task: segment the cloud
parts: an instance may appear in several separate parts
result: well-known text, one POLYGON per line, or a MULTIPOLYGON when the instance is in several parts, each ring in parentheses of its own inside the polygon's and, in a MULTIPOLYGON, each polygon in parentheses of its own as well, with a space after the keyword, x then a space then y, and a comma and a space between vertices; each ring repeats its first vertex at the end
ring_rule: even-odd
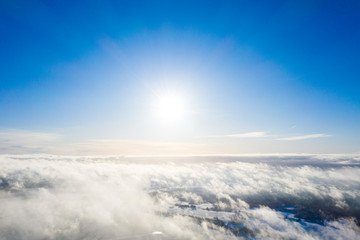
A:
POLYGON ((225 135, 226 137, 241 138, 264 138, 270 136, 265 132, 247 132, 249 133, 245 133, 235 134, 225 135))
POLYGON ((360 218, 360 189, 359 169, 360 156, 340 155, 251 156, 169 157, 101 157, 38 155, 1 155, 0 160, 0 239, 160 239, 152 232, 163 232, 162 239, 241 239, 245 238, 270 239, 355 239, 360 230, 356 223, 360 218), (304 165, 283 165, 282 163, 293 160, 306 162, 304 165), (325 164, 336 162, 339 167, 329 167, 325 164), (316 162, 324 162, 321 167, 316 162))
POLYGON ((48 146, 61 140, 63 136, 59 134, 41 132, 31 131, 16 129, 2 129, 0 132, 0 152, 7 153, 32 153, 44 151, 48 150, 48 146))
POLYGON ((148 154, 152 155, 163 154, 180 154, 185 152, 196 153, 201 152, 205 144, 195 143, 173 142, 149 141, 132 140, 120 139, 93 139, 80 142, 76 142, 64 144, 58 148, 59 153, 77 154, 78 155, 85 154, 90 155, 107 154, 105 155, 114 154, 118 154, 127 155, 132 154, 137 155, 148 154))
POLYGON ((14 129, 4 129, 0 131, 0 153, 7 154, 21 154, 42 153, 74 155, 72 154, 80 155, 123 154, 121 155, 136 154, 150 154, 154 155, 159 154, 180 154, 185 152, 190 153, 200 153, 205 152, 204 149, 205 144, 197 143, 154 141, 148 141, 121 139, 89 139, 74 141, 60 134, 14 129))
POLYGON ((276 140, 291 141, 302 140, 318 138, 330 137, 332 135, 324 134, 308 134, 310 135, 295 136, 291 137, 279 138, 276 140))
POLYGON ((54 141, 59 140, 62 136, 59 134, 48 133, 31 131, 15 129, 2 129, 4 130, 0 130, 0 141, 4 143, 13 144, 21 143, 25 144, 36 143, 40 143, 54 141))

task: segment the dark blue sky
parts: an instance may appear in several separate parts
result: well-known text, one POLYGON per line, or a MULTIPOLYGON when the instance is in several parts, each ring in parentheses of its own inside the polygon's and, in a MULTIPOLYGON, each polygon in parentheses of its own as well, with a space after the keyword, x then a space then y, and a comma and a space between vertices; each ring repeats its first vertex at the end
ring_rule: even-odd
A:
POLYGON ((360 60, 360 1, 75 1, 0 1, 0 128, 5 131, 14 130, 56 133, 68 139, 128 139, 145 141, 170 141, 191 142, 221 145, 218 152, 251 152, 355 152, 360 151, 360 60), (194 112, 180 134, 155 124, 149 116, 147 102, 151 101, 151 92, 165 87, 185 92, 194 112), (255 142, 256 138, 240 137, 236 139, 209 140, 207 136, 222 136, 262 131, 261 143, 255 142), (304 141, 280 141, 294 136, 304 136, 304 141))

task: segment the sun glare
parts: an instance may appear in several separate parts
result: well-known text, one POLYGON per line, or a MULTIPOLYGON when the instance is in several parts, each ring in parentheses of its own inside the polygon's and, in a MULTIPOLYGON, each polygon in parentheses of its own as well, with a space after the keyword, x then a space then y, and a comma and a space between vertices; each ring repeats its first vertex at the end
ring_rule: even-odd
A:
POLYGON ((174 93, 169 93, 158 96, 156 100, 156 113, 160 119, 162 121, 166 123, 174 123, 182 121, 185 117, 187 109, 185 101, 185 99, 181 96, 174 93))

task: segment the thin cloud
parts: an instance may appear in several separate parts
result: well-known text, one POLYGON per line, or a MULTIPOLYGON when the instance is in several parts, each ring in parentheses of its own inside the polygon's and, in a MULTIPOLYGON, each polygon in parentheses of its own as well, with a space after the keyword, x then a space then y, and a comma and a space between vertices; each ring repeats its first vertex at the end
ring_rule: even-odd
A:
POLYGON ((204 151, 203 148, 207 145, 198 143, 172 142, 146 141, 135 140, 117 139, 93 139, 88 141, 70 143, 63 146, 66 149, 59 149, 60 152, 66 151, 67 148, 70 153, 81 154, 118 154, 127 155, 132 154, 139 155, 148 154, 152 155, 165 154, 180 154, 186 152, 191 152, 200 153, 204 151))
POLYGON ((49 146, 53 145, 54 143, 58 143, 63 137, 62 135, 58 134, 43 132, 32 131, 17 129, 0 129, 0 153, 20 153, 22 154, 27 153, 31 153, 46 152, 49 150, 49 146))
POLYGON ((174 154, 193 153, 198 154, 206 152, 205 144, 188 142, 150 141, 119 139, 87 139, 80 141, 73 141, 65 136, 59 134, 44 132, 31 131, 19 129, 0 129, 0 154, 28 154, 41 153, 73 155, 85 154, 86 155, 102 155, 115 154, 128 155, 132 154, 137 155, 149 154, 153 155, 164 154, 174 154))
POLYGON ((0 141, 5 142, 13 143, 24 142, 28 143, 29 142, 45 142, 58 140, 63 136, 61 135, 52 133, 40 132, 24 130, 16 129, 2 129, 4 130, 0 130, 0 141))
POLYGON ((262 138, 269 137, 269 136, 266 132, 262 132, 258 131, 260 132, 252 132, 236 134, 225 135, 226 137, 243 138, 262 138))
POLYGON ((289 141, 304 140, 309 139, 320 138, 329 137, 332 135, 324 134, 310 134, 308 135, 296 136, 281 138, 279 138, 276 140, 289 141))

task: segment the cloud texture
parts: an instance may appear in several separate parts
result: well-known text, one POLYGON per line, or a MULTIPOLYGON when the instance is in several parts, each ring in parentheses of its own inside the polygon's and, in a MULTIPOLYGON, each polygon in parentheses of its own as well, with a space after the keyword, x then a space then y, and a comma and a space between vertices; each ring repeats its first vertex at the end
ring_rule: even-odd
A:
POLYGON ((2 155, 0 159, 0 239, 183 239, 245 239, 249 238, 264 239, 272 238, 281 239, 354 239, 359 234, 360 204, 360 172, 358 156, 300 156, 214 157, 158 158, 150 157, 136 158, 114 157, 64 157, 45 155, 32 155, 24 156, 2 155), (287 160, 292 164, 283 164, 287 160))

